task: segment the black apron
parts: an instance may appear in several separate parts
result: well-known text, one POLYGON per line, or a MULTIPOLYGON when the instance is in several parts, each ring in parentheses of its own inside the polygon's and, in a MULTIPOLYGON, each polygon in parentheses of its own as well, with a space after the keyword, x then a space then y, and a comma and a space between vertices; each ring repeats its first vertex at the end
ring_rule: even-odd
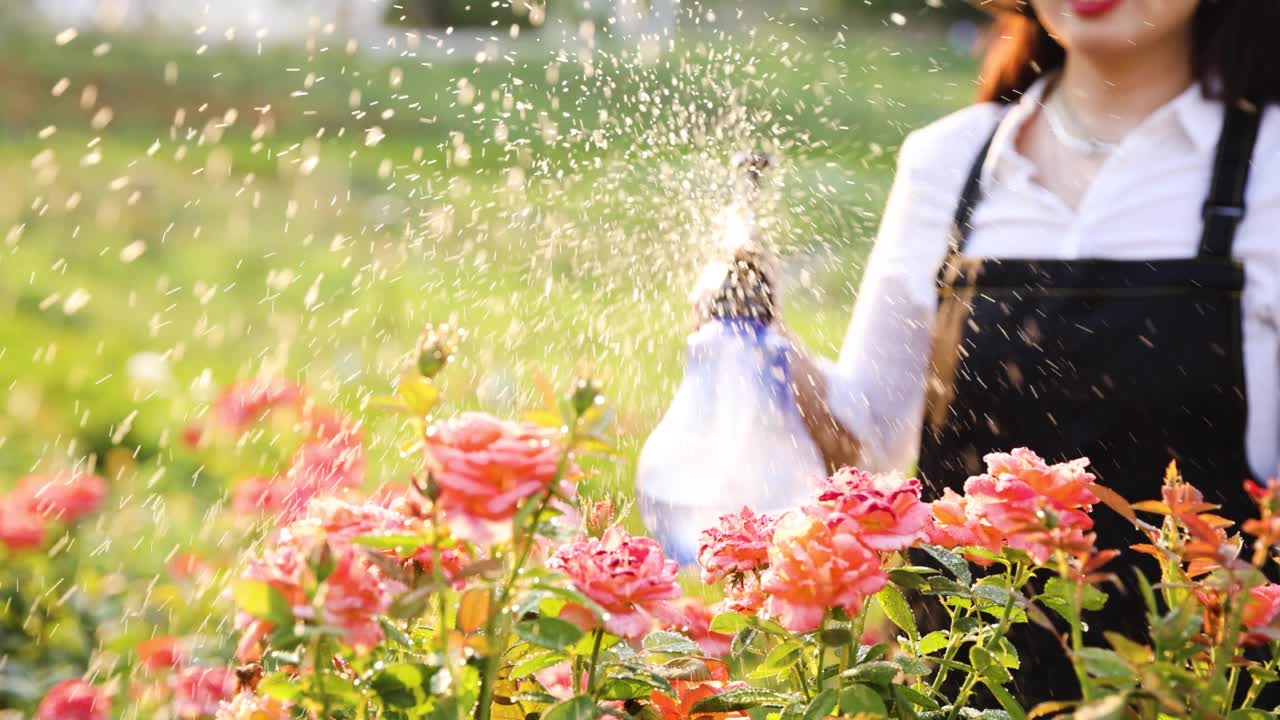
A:
MULTIPOLYGON (((1171 460, 1227 517, 1239 521, 1254 514, 1241 482, 1250 475, 1244 444, 1247 410, 1244 384, 1241 304, 1245 269, 1231 257, 1234 234, 1244 214, 1244 191, 1261 111, 1227 110, 1204 209, 1204 225, 1198 255, 1191 259, 1139 261, 994 259, 963 256, 974 210, 981 197, 980 173, 992 141, 979 152, 956 209, 951 250, 939 276, 939 298, 963 297, 968 311, 951 378, 951 395, 934 422, 925 422, 918 470, 931 488, 961 490, 966 477, 983 471, 983 455, 1026 446, 1052 463, 1087 456, 1098 481, 1131 501, 1159 498, 1164 470, 1171 460)), ((1016 692, 1026 703, 1080 697, 1073 671, 1057 640, 1044 628, 1021 624, 1011 638, 1020 649, 1022 668, 1015 674, 1016 692)), ((1086 618, 1093 644, 1106 646, 1100 631, 1115 630, 1140 638, 1145 630, 1145 607, 1132 585, 1126 591, 1112 588, 1106 610, 1086 618)), ((1101 505, 1093 512, 1099 547, 1124 549, 1143 539, 1128 521, 1101 505)), ((1129 580, 1136 565, 1151 573, 1157 569, 1129 550, 1107 568, 1129 580)))

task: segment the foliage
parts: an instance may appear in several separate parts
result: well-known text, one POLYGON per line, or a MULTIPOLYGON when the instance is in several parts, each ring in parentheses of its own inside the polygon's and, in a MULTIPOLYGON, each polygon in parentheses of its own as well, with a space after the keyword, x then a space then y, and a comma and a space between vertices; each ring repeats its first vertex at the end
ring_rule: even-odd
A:
MULTIPOLYGON (((360 435, 341 414, 311 400, 305 388, 272 380, 228 386, 199 432, 187 433, 193 451, 215 457, 225 442, 248 442, 265 428, 290 434, 295 451, 237 512, 262 511, 268 530, 216 606, 235 615, 237 670, 227 665, 231 649, 197 645, 192 637, 134 640, 94 618, 127 613, 96 585, 55 600, 59 578, 81 578, 66 549, 105 505, 98 477, 85 473, 32 478, 4 497, 0 527, 6 558, 25 578, 9 588, 1 636, 12 654, 6 702, 30 706, 39 696, 20 668, 95 667, 94 682, 66 680, 44 693, 35 717, 105 717, 107 706, 216 718, 599 718, 1044 717, 1255 717, 1263 688, 1277 680, 1280 592, 1262 573, 1280 539, 1280 482, 1247 485, 1260 510, 1243 528, 1255 540, 1251 559, 1199 492, 1170 467, 1160 499, 1127 505, 1094 481, 1084 460, 1049 465, 1027 449, 987 456, 987 470, 933 503, 924 502, 918 480, 846 469, 834 474, 806 504, 781 514, 733 513, 705 532, 699 556, 705 582, 723 584, 724 601, 714 608, 681 595, 674 565, 653 541, 624 531, 615 504, 576 499, 587 455, 613 452, 606 430, 613 416, 594 381, 584 378, 562 396, 541 382, 542 406, 517 423, 475 413, 441 417, 439 382, 451 366, 457 331, 429 327, 392 394, 376 405, 402 418, 407 435, 402 451, 421 463, 412 481, 363 498, 347 475, 362 473, 360 435), (1162 582, 1146 586, 1151 643, 1109 634, 1106 648, 1084 644, 1083 616, 1105 604, 1114 551, 1099 551, 1091 529, 1093 512, 1121 511, 1150 541, 1134 548, 1160 560, 1162 582), (1027 708, 1009 685, 1021 658, 1008 633, 1016 624, 1049 624, 1053 614, 1067 622, 1062 649, 1071 659, 1083 697, 1027 708), (922 619, 927 606, 946 614, 939 628, 922 619), (871 624, 878 615, 897 630, 881 638, 871 624), (118 635, 95 649, 92 637, 118 635)), ((170 568, 176 578, 198 573, 192 560, 170 568)))

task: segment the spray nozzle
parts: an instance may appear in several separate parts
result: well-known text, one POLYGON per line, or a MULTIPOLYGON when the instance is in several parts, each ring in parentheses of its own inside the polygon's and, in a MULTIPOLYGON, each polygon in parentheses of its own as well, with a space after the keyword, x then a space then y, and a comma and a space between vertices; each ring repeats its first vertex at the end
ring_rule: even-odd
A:
POLYGON ((745 170, 745 177, 749 184, 747 198, 738 197, 722 214, 718 229, 719 239, 718 257, 705 269, 695 291, 695 325, 710 319, 753 319, 769 325, 778 314, 778 297, 774 280, 776 273, 774 260, 759 232, 752 202, 760 188, 763 171, 771 165, 770 157, 758 152, 746 151, 733 156, 733 166, 745 170))

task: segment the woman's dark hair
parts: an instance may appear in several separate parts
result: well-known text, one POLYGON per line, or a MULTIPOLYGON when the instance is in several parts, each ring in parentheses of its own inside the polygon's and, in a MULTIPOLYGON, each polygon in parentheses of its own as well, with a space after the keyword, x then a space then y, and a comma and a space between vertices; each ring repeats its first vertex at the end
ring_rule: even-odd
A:
MULTIPOLYGON (((1245 100, 1259 104, 1280 103, 1280 38, 1280 0, 1201 0, 1193 21, 1193 71, 1206 94, 1229 103, 1245 100)), ((1027 4, 1023 13, 1007 12, 997 19, 981 69, 978 100, 1005 103, 1015 102, 1041 74, 1060 67, 1064 63, 1065 51, 1034 15, 1027 4)))

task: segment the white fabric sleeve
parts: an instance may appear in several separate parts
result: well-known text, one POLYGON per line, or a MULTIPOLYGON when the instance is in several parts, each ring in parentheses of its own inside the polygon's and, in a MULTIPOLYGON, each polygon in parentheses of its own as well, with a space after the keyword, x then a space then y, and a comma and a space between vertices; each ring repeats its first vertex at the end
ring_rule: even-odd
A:
POLYGON ((966 168, 963 160, 956 164, 935 144, 936 134, 916 132, 907 138, 899 153, 898 168, 875 243, 858 294, 852 320, 838 360, 819 362, 826 375, 830 410, 862 444, 864 469, 874 471, 907 470, 917 457, 923 417, 925 379, 936 307, 936 273, 947 248, 947 236, 958 192, 966 168))

